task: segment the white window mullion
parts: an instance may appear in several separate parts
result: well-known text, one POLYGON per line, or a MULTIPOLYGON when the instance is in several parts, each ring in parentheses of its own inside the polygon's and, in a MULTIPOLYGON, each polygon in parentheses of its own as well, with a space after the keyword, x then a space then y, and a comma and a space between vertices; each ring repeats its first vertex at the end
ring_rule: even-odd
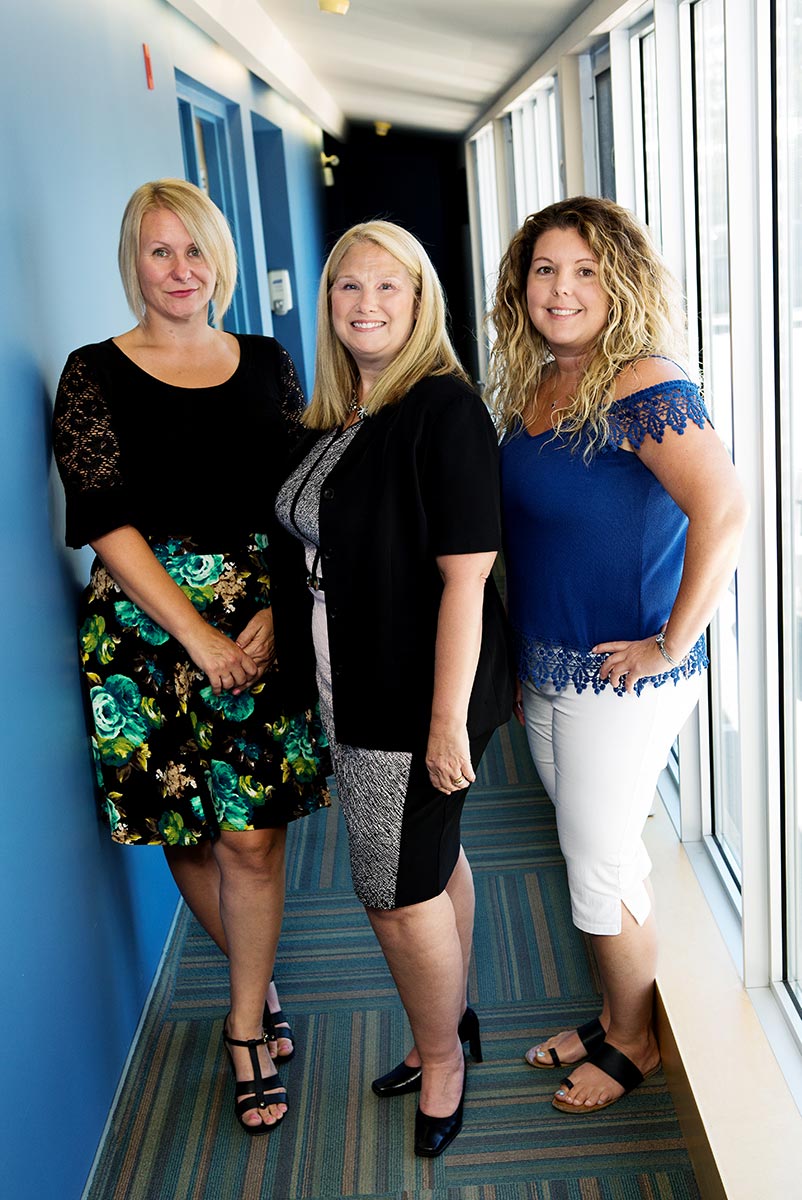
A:
POLYGON ((631 98, 633 90, 630 49, 630 37, 627 29, 619 28, 610 33, 609 44, 612 90, 612 100, 617 202, 637 212, 636 191, 636 173, 634 159, 633 107, 631 98))
MULTIPOLYGON (((774 389, 764 392, 764 362, 761 350, 761 284, 766 282, 760 271, 761 227, 759 177, 763 168, 767 180, 771 178, 770 145, 760 149, 755 44, 757 25, 755 5, 762 7, 761 0, 740 0, 738 5, 725 4, 724 16, 728 145, 729 241, 730 295, 738 300, 730 305, 734 447, 738 474, 756 504, 746 530, 738 571, 738 685, 740 718, 741 860, 744 978, 747 987, 768 985, 770 932, 768 750, 767 626, 766 591, 767 542, 763 500, 772 455, 764 452, 767 442, 773 451, 774 389)), ((768 293, 765 307, 771 310, 772 292, 768 293)), ((772 696, 777 697, 775 672, 772 696)))
MULTIPOLYGON (((692 121, 688 123, 687 103, 690 92, 686 90, 680 67, 682 61, 689 68, 689 56, 681 56, 681 23, 678 8, 676 0, 654 0, 654 22, 656 46, 657 91, 657 112, 660 152, 661 233, 662 253, 669 267, 683 285, 687 287, 684 271, 686 262, 686 207, 687 193, 683 195, 684 145, 692 154, 693 138, 692 121)), ((686 34, 688 28, 686 11, 684 15, 686 34)), ((695 227, 692 220, 689 229, 695 227)))

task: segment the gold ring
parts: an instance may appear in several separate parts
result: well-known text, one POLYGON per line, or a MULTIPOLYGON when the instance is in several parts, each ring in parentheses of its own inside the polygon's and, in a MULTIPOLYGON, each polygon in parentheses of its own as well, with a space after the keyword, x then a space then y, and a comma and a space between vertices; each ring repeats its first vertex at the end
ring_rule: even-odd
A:
POLYGON ((465 785, 466 781, 462 775, 461 775, 456 778, 452 778, 451 781, 452 785, 456 787, 461 787, 465 785))

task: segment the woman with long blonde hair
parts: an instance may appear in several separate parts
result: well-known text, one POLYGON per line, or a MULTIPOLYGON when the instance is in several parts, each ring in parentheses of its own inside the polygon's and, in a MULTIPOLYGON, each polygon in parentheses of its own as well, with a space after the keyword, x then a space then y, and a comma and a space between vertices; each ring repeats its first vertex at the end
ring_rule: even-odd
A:
POLYGON ((400 1065, 372 1082, 375 1094, 385 1098, 420 1090, 414 1152, 427 1158, 441 1154, 461 1130, 466 1076, 462 1043, 468 1041, 474 1058, 481 1058, 478 1019, 465 1002, 474 910, 472 872, 460 844, 460 816, 476 767, 493 729, 508 718, 512 698, 502 608, 489 574, 500 542, 497 440, 488 412, 466 379, 448 339, 440 284, 423 247, 411 234, 387 221, 374 221, 351 228, 334 247, 322 274, 318 310, 318 362, 314 394, 304 419, 311 431, 298 464, 278 495, 278 516, 305 545, 322 711, 349 838, 352 878, 394 977, 411 1026, 414 1045, 400 1065))
POLYGON ((608 200, 575 196, 528 217, 503 256, 491 320, 496 334, 487 389, 501 429, 502 500, 509 615, 514 634, 520 690, 515 704, 542 782, 555 806, 559 840, 566 863, 574 924, 590 935, 603 987, 602 1012, 576 1030, 563 1031, 530 1048, 525 1057, 531 1067, 569 1067, 553 1098, 554 1107, 573 1115, 595 1112, 615 1102, 659 1067, 660 1054, 651 1023, 656 952, 649 858, 640 836, 670 747, 697 700, 706 663, 705 629, 734 568, 747 508, 729 457, 711 425, 698 389, 676 360, 683 355, 683 315, 676 285, 634 215, 608 200))

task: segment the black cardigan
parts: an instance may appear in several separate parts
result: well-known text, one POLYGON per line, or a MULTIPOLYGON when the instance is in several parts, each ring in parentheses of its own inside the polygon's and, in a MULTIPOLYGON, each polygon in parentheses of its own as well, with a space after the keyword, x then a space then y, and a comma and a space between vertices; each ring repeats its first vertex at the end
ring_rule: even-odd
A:
MULTIPOLYGON (((425 747, 431 715, 436 629, 443 584, 436 563, 436 556, 497 551, 501 545, 497 435, 487 410, 473 390, 454 377, 429 377, 415 386, 401 401, 368 418, 323 483, 320 504, 321 568, 326 601, 332 673, 334 724, 338 741, 367 748, 412 751, 425 747)), ((510 717, 512 682, 504 612, 494 582, 489 579, 485 588, 481 650, 468 712, 468 735, 487 734, 510 717)), ((296 454, 298 461, 309 452, 319 434, 311 435, 296 454)))

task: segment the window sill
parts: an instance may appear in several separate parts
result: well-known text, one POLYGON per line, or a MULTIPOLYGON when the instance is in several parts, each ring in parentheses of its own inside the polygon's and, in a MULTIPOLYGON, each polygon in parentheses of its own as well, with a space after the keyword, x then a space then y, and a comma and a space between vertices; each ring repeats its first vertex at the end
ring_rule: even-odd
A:
POLYGON ((657 1016, 664 1068, 704 1200, 754 1200, 758 1197, 788 1194, 798 1186, 802 1161, 802 1117, 773 1052, 757 1012, 741 980, 684 849, 679 842, 663 807, 658 804, 653 818, 648 821, 645 839, 654 867, 652 875, 660 923, 661 953, 657 985, 657 1016))

